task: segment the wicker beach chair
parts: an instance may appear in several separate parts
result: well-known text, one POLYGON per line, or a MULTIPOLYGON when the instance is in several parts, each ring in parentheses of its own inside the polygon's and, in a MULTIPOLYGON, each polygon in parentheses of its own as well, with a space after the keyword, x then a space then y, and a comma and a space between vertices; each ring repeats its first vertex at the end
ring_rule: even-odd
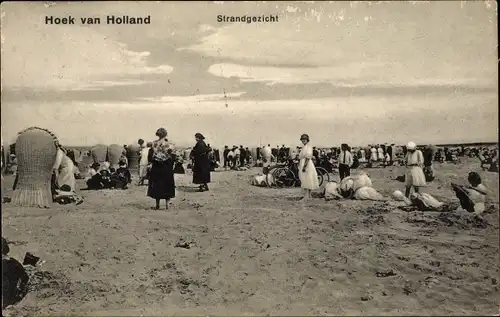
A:
POLYGON ((12 200, 12 204, 19 206, 30 207, 34 206, 43 208, 48 207, 52 204, 52 197, 51 186, 52 172, 56 157, 57 151, 56 143, 57 139, 54 134, 46 130, 36 127, 32 127, 21 132, 17 138, 15 151, 17 155, 18 166, 16 187, 13 193, 12 200))
POLYGON ((106 161, 107 157, 107 153, 108 149, 106 145, 99 144, 99 145, 94 146, 91 150, 91 154, 94 163, 98 163, 101 164, 106 161))
POLYGON ((140 147, 139 145, 134 145, 132 144, 127 147, 127 156, 129 167, 130 170, 134 170, 134 171, 139 169, 139 164, 140 156, 139 152, 141 148, 140 147))
POLYGON ((125 150, 123 146, 117 144, 113 144, 108 147, 108 160, 110 164, 110 167, 117 169, 119 166, 119 161, 125 150))

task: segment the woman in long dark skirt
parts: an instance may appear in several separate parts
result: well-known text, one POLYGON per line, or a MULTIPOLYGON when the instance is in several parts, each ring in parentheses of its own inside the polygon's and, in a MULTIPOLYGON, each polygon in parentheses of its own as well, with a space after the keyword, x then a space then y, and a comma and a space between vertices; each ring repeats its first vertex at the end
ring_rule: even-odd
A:
POLYGON ((160 209, 160 200, 165 199, 166 201, 166 209, 168 209, 168 204, 171 198, 175 197, 174 165, 175 161, 175 155, 172 150, 171 146, 166 138, 167 136, 167 132, 163 127, 157 130, 156 135, 159 139, 153 143, 153 147, 149 151, 148 156, 148 160, 151 165, 151 168, 149 178, 147 196, 156 200, 156 205, 155 209, 160 209))
POLYGON ((196 133, 195 138, 197 143, 196 144, 191 152, 191 156, 193 163, 193 183, 199 185, 199 191, 201 192, 210 190, 209 189, 207 184, 211 182, 210 169, 210 162, 209 155, 210 149, 204 141, 204 136, 200 133, 196 133))

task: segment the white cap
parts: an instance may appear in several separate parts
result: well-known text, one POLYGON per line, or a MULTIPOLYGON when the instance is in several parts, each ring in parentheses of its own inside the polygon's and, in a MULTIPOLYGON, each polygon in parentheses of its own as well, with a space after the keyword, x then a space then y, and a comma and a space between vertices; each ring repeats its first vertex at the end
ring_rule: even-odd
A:
POLYGON ((407 149, 411 150, 415 150, 416 148, 416 144, 413 142, 409 142, 407 145, 407 149))

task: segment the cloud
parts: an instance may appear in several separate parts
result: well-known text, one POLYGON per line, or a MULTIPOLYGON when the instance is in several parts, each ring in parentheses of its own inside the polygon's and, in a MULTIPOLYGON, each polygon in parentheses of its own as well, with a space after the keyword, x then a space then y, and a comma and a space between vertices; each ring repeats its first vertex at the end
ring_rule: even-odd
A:
POLYGON ((76 25, 44 25, 44 16, 32 6, 19 6, 19 3, 2 4, 2 20, 1 24, 2 40, 2 86, 6 88, 22 88, 70 90, 77 90, 115 85, 129 85, 134 83, 126 81, 126 76, 144 74, 169 73, 174 70, 170 65, 162 65, 154 67, 149 66, 147 62, 150 53, 146 51, 136 52, 129 50, 126 45, 115 41, 90 28, 76 25))
POLYGON ((341 87, 376 86, 406 86, 429 85, 471 85, 479 87, 484 86, 488 87, 494 85, 495 77, 486 78, 472 69, 466 73, 459 67, 450 67, 448 74, 434 74, 430 72, 417 72, 409 66, 396 63, 392 64, 361 62, 329 67, 304 67, 298 68, 251 66, 224 63, 211 65, 208 70, 211 75, 227 78, 237 77, 242 82, 264 82, 268 85, 283 84, 308 84, 329 83, 341 87), (405 77, 398 76, 403 73, 407 73, 405 77))
POLYGON ((209 137, 212 144, 241 143, 249 145, 257 145, 261 136, 263 142, 295 144, 300 133, 306 132, 313 136, 315 144, 331 145, 346 142, 354 144, 388 141, 406 143, 410 139, 416 142, 456 142, 497 140, 498 126, 498 98, 495 93, 476 95, 458 93, 454 95, 442 95, 403 96, 332 98, 305 100, 246 101, 234 100, 226 107, 223 101, 217 100, 221 95, 163 98, 141 102, 105 102, 13 103, 2 107, 2 130, 4 139, 9 140, 19 131, 31 125, 42 126, 54 131, 65 144, 91 145, 98 143, 114 143, 123 144, 134 141, 139 137, 153 136, 155 129, 161 126, 166 127, 175 143, 191 143, 194 132, 201 132, 209 137), (482 128, 478 129, 463 128, 472 125, 482 128))
POLYGON ((235 93, 217 94, 194 95, 190 96, 166 96, 150 98, 143 98, 140 100, 149 101, 155 103, 163 103, 186 104, 199 102, 220 101, 229 100, 234 97, 239 97, 246 93, 244 92, 233 92, 235 93))
POLYGON ((459 4, 452 2, 441 2, 425 4, 395 3, 372 5, 360 3, 351 8, 349 2, 315 3, 305 7, 288 5, 278 9, 263 8, 263 14, 275 14, 278 10, 280 19, 278 23, 244 24, 235 23, 221 27, 205 37, 198 43, 178 49, 227 60, 224 72, 219 71, 220 65, 209 68, 210 73, 224 77, 237 76, 246 81, 256 81, 290 83, 310 83, 340 81, 355 79, 362 84, 369 82, 382 82, 408 84, 424 82, 427 78, 431 83, 453 84, 457 82, 476 82, 480 85, 496 86, 496 34, 495 13, 482 4, 470 4, 461 9, 459 4))
POLYGON ((200 33, 204 33, 214 31, 216 30, 216 28, 210 25, 206 24, 203 24, 199 26, 198 30, 200 33))

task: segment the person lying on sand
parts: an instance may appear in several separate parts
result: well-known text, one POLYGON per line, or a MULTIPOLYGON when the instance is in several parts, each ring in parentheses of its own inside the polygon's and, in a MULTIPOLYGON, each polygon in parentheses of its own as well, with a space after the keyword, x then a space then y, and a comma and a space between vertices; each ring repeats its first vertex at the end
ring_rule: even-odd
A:
POLYGON ((416 211, 414 210, 423 211, 429 211, 444 212, 452 210, 454 208, 452 204, 444 203, 439 201, 435 198, 429 194, 425 193, 412 193, 409 198, 404 195, 401 191, 397 190, 392 194, 393 199, 400 202, 404 202, 404 206, 398 206, 398 208, 407 211, 416 211))
POLYGON ((362 200, 385 201, 388 199, 384 197, 372 187, 372 181, 366 173, 362 172, 356 176, 349 176, 343 179, 339 184, 335 182, 330 182, 325 185, 324 196, 326 200, 339 199, 345 198, 350 199, 362 200))
POLYGON ((474 172, 470 172, 468 176, 469 186, 458 185, 454 183, 451 183, 451 186, 457 197, 460 201, 460 204, 463 209, 471 213, 474 213, 478 215, 484 212, 485 208, 486 199, 489 191, 482 183, 481 177, 478 173, 474 172))
POLYGON ((254 176, 251 181, 251 185, 261 187, 271 187, 276 184, 274 177, 272 174, 266 174, 264 175, 260 174, 254 176))

